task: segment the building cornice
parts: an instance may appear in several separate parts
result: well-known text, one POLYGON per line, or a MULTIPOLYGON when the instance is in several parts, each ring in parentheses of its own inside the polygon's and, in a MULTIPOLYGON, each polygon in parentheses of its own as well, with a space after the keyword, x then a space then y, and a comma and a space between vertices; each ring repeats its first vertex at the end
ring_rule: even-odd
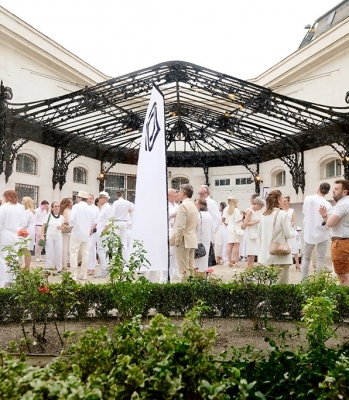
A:
POLYGON ((0 41, 30 56, 47 65, 56 72, 61 70, 62 74, 74 82, 84 85, 93 85, 111 78, 104 74, 81 59, 22 20, 0 6, 0 41))
POLYGON ((321 63, 333 56, 337 55, 342 51, 348 49, 349 43, 349 18, 346 18, 318 37, 303 47, 299 49, 257 77, 248 81, 267 87, 273 87, 289 83, 295 78, 297 79, 306 74, 321 63))

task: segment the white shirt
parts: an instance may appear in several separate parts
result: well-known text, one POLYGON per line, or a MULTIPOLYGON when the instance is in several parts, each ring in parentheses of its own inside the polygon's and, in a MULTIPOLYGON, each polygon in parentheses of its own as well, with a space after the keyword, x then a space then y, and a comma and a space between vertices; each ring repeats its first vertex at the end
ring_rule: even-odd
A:
POLYGON ((94 218, 95 222, 96 224, 97 222, 98 217, 99 209, 96 205, 92 203, 92 204, 88 206, 91 208, 94 218))
POLYGON ((345 196, 336 203, 332 208, 329 214, 333 214, 341 218, 339 220, 331 229, 331 236, 345 238, 349 238, 349 196, 345 196))
POLYGON ((47 226, 46 239, 53 240, 58 240, 62 239, 62 233, 60 229, 56 229, 64 223, 64 218, 61 214, 58 218, 56 218, 50 213, 49 213, 45 222, 44 223, 48 224, 47 226))
POLYGON ((97 232, 100 233, 109 223, 109 219, 113 217, 113 210, 110 204, 109 203, 105 203, 104 205, 100 207, 97 219, 97 232))
POLYGON ((96 222, 92 209, 85 201, 81 201, 74 205, 71 212, 70 216, 69 225, 73 227, 71 235, 74 239, 80 242, 89 242, 90 232, 92 227, 96 222))
POLYGON ((208 211, 211 215, 213 219, 213 230, 215 234, 222 223, 221 213, 220 212, 217 203, 209 196, 205 199, 207 203, 208 211))
POLYGON ((168 202, 168 210, 169 224, 170 230, 173 226, 175 221, 175 216, 170 218, 170 216, 176 213, 178 208, 178 205, 174 203, 168 202))
POLYGON ((134 204, 126 200, 121 197, 113 203, 113 210, 115 221, 127 221, 128 217, 129 210, 133 211, 134 209, 134 204))
POLYGON ((22 209, 17 205, 12 204, 8 202, 5 203, 0 206, 0 245, 13 245, 18 239, 17 233, 21 226, 22 219, 22 209))
POLYGON ((329 239, 329 231, 327 227, 322 225, 323 220, 324 221, 319 212, 320 205, 325 206, 328 211, 332 207, 330 203, 322 196, 315 194, 316 195, 306 196, 303 205, 303 211, 304 217, 303 221, 304 227, 304 239, 306 243, 311 244, 317 244, 329 239))
POLYGON ((35 210, 35 225, 40 226, 42 226, 47 220, 47 216, 48 214, 46 210, 44 209, 43 211, 40 207, 36 209, 35 210))

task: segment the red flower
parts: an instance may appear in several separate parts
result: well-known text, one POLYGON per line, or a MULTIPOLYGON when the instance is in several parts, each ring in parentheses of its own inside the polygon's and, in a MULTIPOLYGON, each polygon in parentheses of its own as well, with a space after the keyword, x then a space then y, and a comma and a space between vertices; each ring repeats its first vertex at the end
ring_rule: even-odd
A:
POLYGON ((209 273, 213 273, 214 271, 214 269, 212 268, 208 268, 206 272, 209 273))
POLYGON ((48 293, 50 292, 48 291, 50 291, 48 286, 40 286, 42 287, 38 287, 38 291, 45 294, 48 293))
POLYGON ((29 236, 29 232, 25 229, 20 229, 17 234, 20 237, 27 238, 29 236))

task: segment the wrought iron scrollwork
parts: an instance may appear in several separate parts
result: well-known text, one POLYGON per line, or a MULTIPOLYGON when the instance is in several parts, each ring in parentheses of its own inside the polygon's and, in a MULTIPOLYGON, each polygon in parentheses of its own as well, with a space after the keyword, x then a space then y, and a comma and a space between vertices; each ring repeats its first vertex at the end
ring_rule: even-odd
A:
POLYGON ((279 158, 288 166, 292 179, 292 185, 298 195, 299 189, 300 187, 304 195, 305 187, 305 176, 306 172, 304 170, 304 152, 297 152, 292 154, 286 155, 279 158))
POLYGON ((4 86, 1 80, 0 89, 0 174, 5 171, 5 182, 7 183, 9 178, 13 171, 13 165, 19 150, 24 144, 28 142, 28 139, 22 139, 18 138, 17 134, 10 127, 7 123, 11 112, 8 108, 8 101, 13 99, 13 93, 11 88, 4 86))
POLYGON ((349 180, 349 141, 345 139, 341 140, 338 140, 336 143, 342 147, 340 148, 334 144, 331 144, 331 146, 339 156, 340 156, 344 171, 343 176, 345 179, 349 180))
POLYGON ((259 174, 259 165, 257 162, 256 166, 256 170, 246 163, 244 162, 242 165, 252 174, 253 180, 255 184, 255 193, 259 195, 260 195, 260 186, 261 180, 259 174))
POLYGON ((209 167, 207 166, 203 166, 204 173, 205 177, 205 185, 210 186, 209 179, 209 167))
POLYGON ((53 189, 55 189, 58 183, 61 191, 66 181, 66 176, 70 163, 76 159, 79 155, 64 149, 65 148, 56 147, 55 152, 54 167, 52 168, 53 172, 52 181, 53 185, 53 189))

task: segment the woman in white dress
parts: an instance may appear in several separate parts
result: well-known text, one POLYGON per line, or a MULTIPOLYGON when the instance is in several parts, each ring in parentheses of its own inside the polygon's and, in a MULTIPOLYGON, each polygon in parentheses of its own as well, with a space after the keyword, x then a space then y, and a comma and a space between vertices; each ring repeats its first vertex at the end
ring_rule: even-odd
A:
POLYGON ((292 253, 296 263, 296 270, 300 272, 301 270, 301 266, 299 262, 299 242, 300 240, 299 235, 296 229, 296 214, 294 209, 290 207, 290 196, 285 196, 284 199, 284 203, 283 208, 287 213, 289 220, 291 224, 291 228, 294 234, 294 238, 293 236, 289 241, 289 245, 291 249, 291 253, 292 253))
POLYGON ((287 284, 289 277, 289 266, 292 262, 292 254, 280 255, 270 255, 269 250, 269 246, 273 237, 276 243, 284 243, 293 236, 290 223, 286 212, 282 210, 283 204, 283 198, 282 193, 278 190, 272 190, 266 198, 266 209, 261 216, 259 226, 259 234, 261 239, 261 243, 258 260, 262 265, 273 266, 279 270, 279 277, 278 284, 287 284))
POLYGON ((198 210, 198 222, 196 231, 197 239, 198 243, 202 243, 204 246, 206 251, 206 255, 198 259, 194 259, 193 267, 198 274, 204 276, 208 268, 208 259, 210 246, 210 242, 212 242, 214 237, 213 223, 213 219, 211 215, 208 211, 206 199, 200 198, 195 200, 195 204, 198 210))
POLYGON ((54 265, 58 273, 62 273, 62 251, 63 243, 62 234, 61 230, 64 225, 64 217, 59 213, 60 209, 60 204, 57 202, 53 202, 51 205, 51 212, 47 216, 47 220, 42 226, 41 235, 41 239, 44 239, 46 226, 47 226, 46 235, 46 243, 45 247, 46 253, 46 268, 51 269, 54 265))
POLYGON ((64 218, 64 222, 65 228, 63 232, 62 233, 62 241, 63 239, 62 248, 63 246, 62 253, 62 268, 67 268, 69 265, 69 247, 70 239, 69 224, 69 220, 70 214, 73 204, 72 198, 65 198, 61 200, 60 207, 60 213, 64 218))
POLYGON ((6 264, 5 259, 8 253, 7 251, 2 251, 4 246, 11 246, 15 247, 15 243, 19 242, 18 232, 21 226, 23 215, 23 206, 18 201, 17 193, 13 190, 5 190, 3 197, 3 202, 0 208, 0 288, 11 285, 13 280, 13 273, 8 268, 6 264))
POLYGON ((256 197, 254 200, 254 204, 248 209, 246 211, 246 215, 243 224, 244 229, 245 227, 246 251, 248 263, 248 268, 252 268, 254 262, 255 256, 258 256, 260 248, 260 240, 258 232, 259 222, 261 215, 261 209, 265 204, 264 200, 260 197, 256 197))
MULTIPOLYGON (((214 249, 216 258, 217 265, 221 264, 223 257, 223 251, 225 244, 227 235, 226 234, 226 226, 223 224, 221 224, 218 229, 215 235, 214 241, 215 247, 214 249)), ((219 209, 222 217, 223 212, 226 207, 226 203, 221 201, 219 209)))
POLYGON ((239 259, 239 253, 240 241, 241 237, 244 233, 242 229, 241 230, 242 217, 241 213, 238 207, 238 199, 237 199, 229 195, 228 200, 228 205, 224 210, 222 219, 223 223, 227 226, 228 240, 228 250, 227 248, 228 256, 228 266, 234 266, 239 267, 238 261, 239 259))
POLYGON ((30 269, 31 257, 31 252, 34 248, 35 240, 35 217, 34 204, 34 200, 27 196, 22 198, 22 204, 24 207, 24 211, 22 223, 22 228, 26 230, 29 234, 27 238, 28 242, 26 249, 23 249, 25 264, 25 269, 30 269))

